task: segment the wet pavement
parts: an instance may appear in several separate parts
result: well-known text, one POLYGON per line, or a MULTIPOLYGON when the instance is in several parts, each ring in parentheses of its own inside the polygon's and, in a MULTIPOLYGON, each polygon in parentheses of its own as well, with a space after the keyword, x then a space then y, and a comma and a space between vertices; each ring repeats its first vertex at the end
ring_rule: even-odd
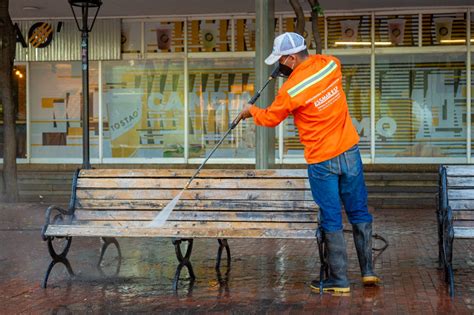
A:
POLYGON ((187 272, 183 271, 177 293, 171 288, 177 261, 171 239, 119 238, 123 257, 118 276, 112 276, 117 262, 114 247, 107 251, 102 274, 96 267, 99 256, 100 240, 95 238, 74 238, 68 258, 76 275, 75 279, 70 280, 63 265, 57 265, 53 270, 46 290, 39 287, 50 260, 46 244, 40 238, 40 228, 47 205, 22 203, 13 205, 0 204, 0 313, 68 314, 85 313, 103 314, 130 313, 216 313, 258 314, 266 313, 302 314, 306 313, 351 314, 474 314, 474 240, 455 240, 454 250, 455 284, 456 295, 453 300, 449 296, 442 271, 437 268, 437 234, 434 210, 375 210, 374 232, 381 234, 391 245, 377 261, 375 270, 383 279, 383 285, 377 288, 363 288, 359 279, 359 269, 351 235, 347 234, 351 293, 345 296, 320 295, 309 290, 310 281, 318 277, 319 267, 316 242, 295 240, 228 240, 233 257, 230 272, 223 266, 220 275, 214 268, 217 245, 217 240, 195 240, 191 259, 197 279, 192 285, 187 278, 187 272))

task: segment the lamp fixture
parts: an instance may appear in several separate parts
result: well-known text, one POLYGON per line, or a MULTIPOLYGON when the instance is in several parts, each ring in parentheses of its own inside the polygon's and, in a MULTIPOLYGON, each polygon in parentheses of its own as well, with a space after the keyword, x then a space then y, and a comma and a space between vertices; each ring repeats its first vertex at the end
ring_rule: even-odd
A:
POLYGON ((102 0, 68 0, 72 10, 76 24, 78 28, 81 32, 90 32, 92 29, 96 20, 99 11, 102 4, 102 0), (93 16, 90 27, 88 24, 89 20, 89 16, 93 16), (79 19, 83 20, 82 21, 82 27, 80 26, 79 19), (95 13, 92 12, 95 10, 95 13))

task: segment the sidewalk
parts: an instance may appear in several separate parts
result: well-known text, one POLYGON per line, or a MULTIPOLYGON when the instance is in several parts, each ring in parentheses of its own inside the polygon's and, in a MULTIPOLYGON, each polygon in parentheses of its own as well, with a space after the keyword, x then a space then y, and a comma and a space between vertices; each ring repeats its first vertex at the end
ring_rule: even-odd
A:
MULTIPOLYGON (((195 240, 191 259, 197 279, 190 288, 188 280, 181 280, 177 294, 172 289, 172 281, 177 263, 173 246, 170 239, 119 239, 123 257, 119 276, 108 278, 101 275, 95 267, 99 256, 100 240, 90 238, 74 238, 68 258, 77 277, 70 282, 62 264, 54 268, 46 290, 39 287, 50 260, 46 245, 40 238, 40 228, 47 205, 22 203, 13 205, 0 204, 0 314, 31 313, 37 314, 114 313, 227 313, 248 314, 276 313, 295 314, 305 313, 354 314, 474 314, 474 240, 455 240, 454 260, 456 297, 450 300, 442 271, 437 269, 437 234, 434 210, 376 210, 374 232, 383 235, 391 245, 377 261, 376 272, 384 279, 381 288, 363 288, 359 279, 359 269, 351 236, 347 234, 351 293, 347 296, 337 297, 326 294, 321 296, 309 290, 309 282, 320 274, 316 241, 280 240, 229 240, 232 256, 232 267, 229 273, 218 275, 214 268, 217 245, 217 240, 195 240)), ((114 249, 108 253, 111 259, 114 249)), ((183 270, 182 277, 188 274, 183 270)))

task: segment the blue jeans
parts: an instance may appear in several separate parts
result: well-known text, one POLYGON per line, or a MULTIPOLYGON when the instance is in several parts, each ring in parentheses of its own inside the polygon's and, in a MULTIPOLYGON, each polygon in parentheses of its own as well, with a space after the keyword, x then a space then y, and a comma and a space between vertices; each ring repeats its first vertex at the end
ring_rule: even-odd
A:
POLYGON ((322 162, 308 165, 308 176, 314 201, 319 205, 320 209, 319 219, 323 230, 327 232, 332 232, 339 231, 343 229, 342 221, 341 200, 348 217, 349 222, 352 224, 372 222, 372 215, 368 212, 367 201, 367 192, 364 179, 362 162, 358 146, 356 145, 345 152, 329 160, 322 162))

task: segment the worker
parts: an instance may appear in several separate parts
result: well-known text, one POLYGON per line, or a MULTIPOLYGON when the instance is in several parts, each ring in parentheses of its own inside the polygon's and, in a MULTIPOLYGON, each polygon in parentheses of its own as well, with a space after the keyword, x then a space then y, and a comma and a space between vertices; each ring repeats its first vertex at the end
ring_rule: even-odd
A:
MULTIPOLYGON (((347 276, 347 252, 343 233, 341 200, 349 220, 353 228, 353 235, 364 285, 376 285, 380 280, 373 270, 372 261, 372 215, 368 212, 367 195, 360 152, 358 147, 359 137, 350 117, 345 94, 342 87, 342 74, 340 61, 336 57, 325 55, 309 55, 303 37, 297 33, 287 32, 275 38, 272 52, 264 62, 269 65, 279 62, 280 74, 288 78, 281 87, 273 103, 264 110, 248 103, 241 112, 239 117, 243 119, 252 117, 256 125, 274 128, 291 114, 299 133, 300 141, 304 146, 304 154, 308 167, 308 176, 313 198, 320 208, 320 224, 328 254, 329 277, 321 283, 324 292, 350 293, 350 286, 347 276)), ((320 280, 312 280, 310 287, 319 292, 320 288, 320 280)))

